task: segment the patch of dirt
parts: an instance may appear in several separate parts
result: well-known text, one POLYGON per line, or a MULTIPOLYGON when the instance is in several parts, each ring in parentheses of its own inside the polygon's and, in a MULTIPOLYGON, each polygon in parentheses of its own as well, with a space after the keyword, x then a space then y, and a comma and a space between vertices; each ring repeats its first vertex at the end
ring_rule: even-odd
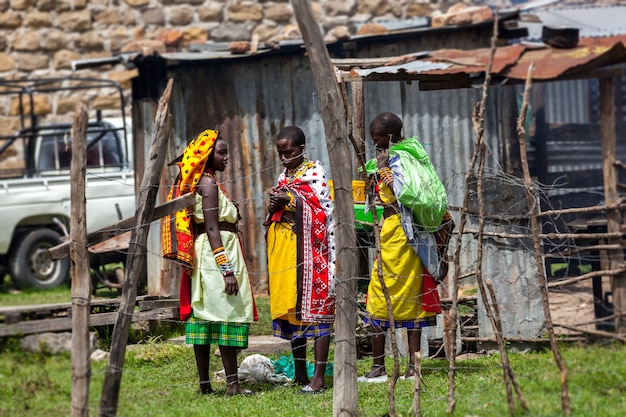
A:
MULTIPOLYGON (((574 334, 579 332, 557 325, 574 326, 589 330, 595 330, 594 301, 592 283, 591 279, 557 288, 552 288, 549 293, 549 300, 551 316, 556 334, 574 334)), ((607 279, 604 279, 603 286, 603 294, 610 290, 610 286, 607 279)))

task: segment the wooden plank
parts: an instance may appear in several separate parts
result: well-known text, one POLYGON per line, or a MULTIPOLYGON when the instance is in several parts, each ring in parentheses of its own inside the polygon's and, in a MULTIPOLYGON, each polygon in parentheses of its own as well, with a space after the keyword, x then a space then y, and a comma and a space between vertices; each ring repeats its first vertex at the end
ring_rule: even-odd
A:
MULTIPOLYGON (((88 246, 91 246, 122 234, 134 228, 136 224, 136 220, 134 216, 98 230, 87 235, 88 246)), ((195 194, 186 194, 185 196, 172 200, 155 207, 148 221, 148 223, 159 219, 169 214, 172 214, 194 204, 195 198, 195 194)), ((53 260, 64 258, 69 255, 70 242, 69 241, 48 249, 53 260)))
POLYGON ((171 298, 172 299, 154 299, 142 301, 138 303, 140 311, 147 311, 160 308, 167 307, 174 307, 178 308, 179 304, 179 300, 171 298))
MULTIPOLYGON (((177 317, 178 311, 178 307, 165 307, 144 311, 133 312, 131 320, 132 322, 158 320, 173 319, 177 317)), ((92 315, 93 322, 92 326, 99 326, 113 324, 115 323, 118 317, 118 312, 112 313, 104 313, 92 315)))
POLYGON ((331 59, 331 63, 339 69, 348 71, 355 68, 366 69, 370 68, 374 68, 384 66, 388 63, 394 61, 398 59, 398 57, 376 57, 374 58, 335 58, 331 59))
MULTIPOLYGON (((68 317, 48 318, 37 320, 31 320, 10 324, 0 324, 0 337, 16 336, 49 332, 72 331, 72 319, 69 315, 68 317)), ((178 307, 169 306, 143 311, 137 311, 132 314, 132 322, 157 320, 177 319, 178 315, 178 307)), ((90 315, 90 328, 114 324, 118 316, 118 312, 110 312, 108 313, 94 313, 90 315)))
MULTIPOLYGON (((0 306, 0 316, 16 312, 21 314, 34 313, 41 315, 50 314, 54 312, 71 310, 72 304, 70 303, 58 303, 54 304, 29 305, 7 306, 0 306)), ((106 299, 92 300, 90 304, 93 312, 95 308, 106 306, 111 306, 117 308, 121 302, 121 298, 112 298, 110 299, 106 299)), ((137 303, 150 300, 151 297, 147 295, 137 296, 137 303)), ((159 298, 153 300, 156 304, 160 300, 175 300, 168 298, 159 298)))

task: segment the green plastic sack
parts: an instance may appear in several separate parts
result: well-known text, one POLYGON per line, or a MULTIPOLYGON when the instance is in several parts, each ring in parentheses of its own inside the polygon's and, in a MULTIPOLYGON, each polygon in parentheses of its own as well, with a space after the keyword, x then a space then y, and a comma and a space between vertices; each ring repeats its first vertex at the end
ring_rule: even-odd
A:
MULTIPOLYGON (((275 374, 282 374, 286 375, 289 379, 293 379, 295 376, 295 368, 294 359, 292 354, 290 354, 289 357, 283 355, 277 360, 271 360, 274 367, 275 374)), ((307 361, 306 365, 308 378, 312 378, 314 376, 315 366, 313 362, 307 361)), ((325 370, 325 376, 333 376, 333 363, 327 362, 325 370)))
MULTIPOLYGON (((440 225, 447 209, 448 201, 445 189, 423 147, 416 137, 410 137, 390 146, 389 151, 390 158, 396 155, 399 157, 404 177, 404 182, 401 187, 401 193, 397 198, 401 204, 408 208, 413 212, 416 223, 429 232, 435 232, 440 225)), ((376 159, 371 159, 366 164, 366 171, 369 175, 378 171, 378 165, 376 159)))

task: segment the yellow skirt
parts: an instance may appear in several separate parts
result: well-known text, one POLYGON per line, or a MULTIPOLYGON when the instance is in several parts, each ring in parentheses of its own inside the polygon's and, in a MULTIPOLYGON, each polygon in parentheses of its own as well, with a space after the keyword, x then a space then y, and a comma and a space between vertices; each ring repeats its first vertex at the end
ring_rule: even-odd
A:
POLYGON ((286 320, 293 324, 302 324, 302 322, 296 319, 297 291, 297 238, 289 223, 282 222, 280 223, 272 223, 269 228, 267 234, 268 258, 269 289, 270 305, 272 320, 279 319, 286 320))
MULTIPOLYGON (((381 231, 380 238, 383 278, 390 295, 395 321, 420 321, 436 315, 436 313, 423 311, 422 306, 423 280, 423 266, 419 258, 410 245, 402 228, 400 215, 396 214, 385 219, 381 231)), ((367 311, 373 319, 389 320, 386 302, 378 274, 378 261, 375 260, 368 289, 367 302, 367 311)))

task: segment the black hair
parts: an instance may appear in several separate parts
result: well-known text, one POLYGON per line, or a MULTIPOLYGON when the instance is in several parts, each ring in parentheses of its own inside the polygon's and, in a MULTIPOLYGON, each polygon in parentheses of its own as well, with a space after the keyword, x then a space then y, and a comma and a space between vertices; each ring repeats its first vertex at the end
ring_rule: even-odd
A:
POLYGON ((306 142, 306 138, 304 132, 299 128, 295 126, 287 126, 280 131, 277 136, 276 140, 285 139, 290 139, 292 145, 299 146, 304 146, 306 142))
POLYGON ((374 132, 385 135, 391 134, 393 137, 392 141, 396 142, 402 138, 402 129, 403 125, 402 121, 398 116, 393 113, 389 112, 383 112, 377 116, 370 122, 369 129, 374 132))

